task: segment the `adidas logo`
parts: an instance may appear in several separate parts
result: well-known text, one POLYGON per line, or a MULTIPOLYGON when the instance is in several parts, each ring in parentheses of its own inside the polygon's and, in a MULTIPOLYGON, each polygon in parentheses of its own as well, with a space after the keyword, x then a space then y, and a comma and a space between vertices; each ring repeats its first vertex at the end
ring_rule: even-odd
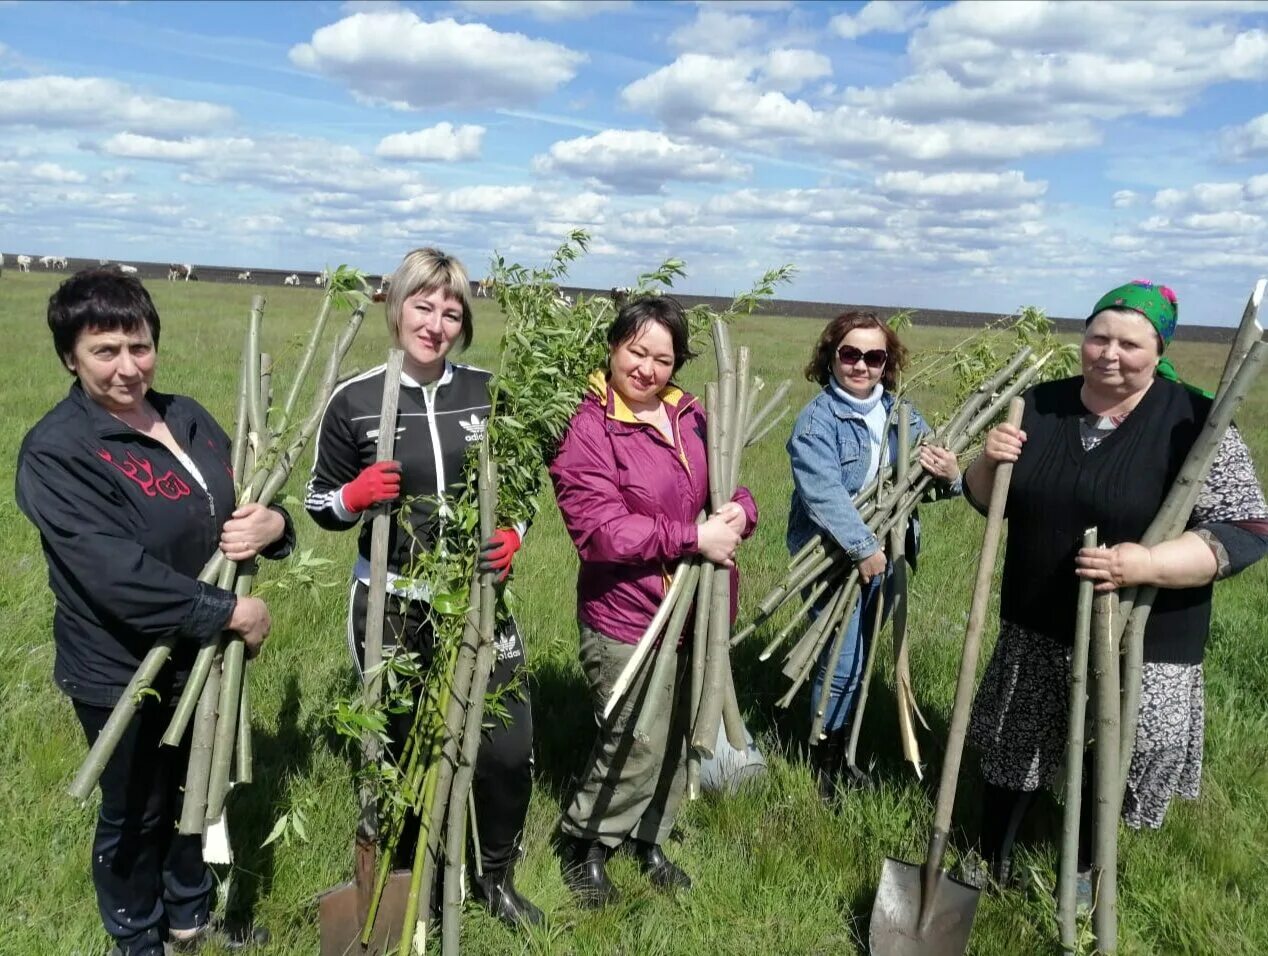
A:
POLYGON ((469 419, 459 419, 459 424, 466 433, 465 442, 470 443, 480 441, 484 436, 486 429, 487 421, 479 419, 473 413, 469 419))

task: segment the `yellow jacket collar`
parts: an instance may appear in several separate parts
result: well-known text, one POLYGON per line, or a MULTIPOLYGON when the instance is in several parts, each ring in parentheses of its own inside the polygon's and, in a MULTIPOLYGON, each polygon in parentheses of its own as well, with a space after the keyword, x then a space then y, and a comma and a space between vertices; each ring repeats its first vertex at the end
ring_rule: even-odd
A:
MULTIPOLYGON (((610 385, 604 371, 596 370, 589 376, 588 383, 590 391, 597 397, 609 418, 628 423, 639 423, 639 420, 617 392, 610 385)), ((681 403, 684 393, 680 388, 670 382, 659 393, 658 397, 668 405, 676 407, 681 403)))

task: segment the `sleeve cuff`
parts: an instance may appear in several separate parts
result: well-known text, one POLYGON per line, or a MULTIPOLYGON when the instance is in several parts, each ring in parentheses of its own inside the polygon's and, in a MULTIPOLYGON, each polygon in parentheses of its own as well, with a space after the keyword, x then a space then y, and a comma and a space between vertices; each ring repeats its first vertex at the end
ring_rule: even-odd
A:
POLYGON ((295 529, 291 518, 287 510, 279 505, 271 505, 270 510, 280 514, 284 520, 284 530, 281 537, 260 552, 260 556, 269 560, 279 560, 288 557, 293 551, 296 541, 295 529))
POLYGON ((200 581, 196 583, 193 605, 182 624, 181 633, 185 636, 206 643, 217 637, 223 632, 235 609, 237 598, 233 593, 200 581))
POLYGON ((351 511, 347 508, 344 502, 343 497, 344 486, 339 489, 332 497, 331 502, 331 509, 338 519, 346 523, 355 523, 359 518, 359 513, 351 511))

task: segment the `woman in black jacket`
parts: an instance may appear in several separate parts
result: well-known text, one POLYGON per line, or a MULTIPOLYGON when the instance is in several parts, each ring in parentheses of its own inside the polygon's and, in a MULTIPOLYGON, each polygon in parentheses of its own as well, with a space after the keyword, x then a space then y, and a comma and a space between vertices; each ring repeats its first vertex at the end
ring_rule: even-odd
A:
MULTIPOLYGON (((330 399, 317 435, 313 469, 305 504, 310 515, 323 529, 343 531, 362 525, 349 600, 348 640, 358 670, 363 663, 368 591, 371 523, 360 518, 375 505, 391 503, 406 514, 391 521, 384 637, 384 652, 399 648, 417 655, 423 669, 431 666, 436 645, 427 607, 430 594, 425 582, 408 577, 416 554, 431 545, 435 523, 445 519, 436 504, 461 481, 469 447, 482 438, 490 409, 487 371, 449 361, 452 348, 469 346, 473 333, 468 276, 460 261, 435 249, 425 248, 409 252, 391 277, 385 305, 389 336, 405 353, 395 445, 396 460, 377 462, 377 439, 385 371, 382 365, 341 384, 330 399)), ((542 912, 516 890, 513 880, 532 784, 532 719, 522 640, 513 621, 497 637, 497 659, 490 677, 489 693, 499 693, 506 718, 487 721, 475 766, 473 787, 483 872, 472 880, 474 894, 495 916, 510 924, 540 922, 542 912)), ((481 568, 507 577, 524 528, 497 529, 481 551, 481 568)), ((400 757, 414 714, 405 712, 390 719, 388 759, 400 757)), ((395 850, 398 866, 411 867, 418 823, 411 818, 395 850)))
POLYGON ((25 437, 17 460, 16 503, 39 530, 54 597, 55 682, 68 695, 91 746, 147 651, 161 638, 177 638, 171 658, 133 719, 100 779, 102 801, 94 840, 92 872, 102 921, 120 956, 160 956, 168 939, 189 946, 206 938, 213 885, 198 836, 177 836, 176 825, 189 750, 189 735, 175 748, 158 746, 198 648, 231 630, 243 636, 249 654, 257 653, 271 626, 266 604, 198 581, 197 575, 218 546, 232 560, 285 556, 294 540, 286 512, 253 504, 235 509, 229 437, 194 400, 153 390, 161 322, 141 281, 110 269, 93 269, 70 277, 49 299, 48 320, 59 359, 74 378, 69 393, 25 437))

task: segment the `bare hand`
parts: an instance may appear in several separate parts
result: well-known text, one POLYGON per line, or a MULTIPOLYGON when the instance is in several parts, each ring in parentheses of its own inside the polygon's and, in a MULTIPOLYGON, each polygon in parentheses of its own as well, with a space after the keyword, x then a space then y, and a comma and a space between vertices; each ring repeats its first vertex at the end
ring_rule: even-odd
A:
POLYGON ((281 538, 285 531, 285 520, 281 514, 259 503, 249 503, 236 509, 223 527, 220 542, 220 550, 231 560, 242 562, 254 558, 264 549, 281 538))
POLYGON ((1110 548, 1082 548, 1076 557, 1076 574, 1082 579, 1094 581, 1096 592, 1108 592, 1124 587, 1135 586, 1152 580, 1152 555, 1149 548, 1135 543, 1122 543, 1110 548))
POLYGON ((716 515, 721 517, 741 536, 746 530, 748 519, 743 509, 738 503, 732 501, 724 504, 717 510, 716 515))
POLYGON ((877 551, 858 562, 857 567, 861 581, 865 584, 870 583, 873 578, 884 573, 887 566, 887 559, 883 550, 879 549, 877 551))
POLYGON ((740 533, 720 511, 698 526, 698 550, 704 557, 718 565, 729 568, 733 566, 735 551, 740 541, 740 533))
POLYGON ((271 618, 267 607, 263 601, 258 598, 249 596, 239 596, 227 626, 227 630, 233 631, 241 636, 245 644, 247 658, 254 658, 258 653, 271 628, 271 618))
POLYGON ((948 449, 939 446, 925 445, 919 448, 919 460, 923 469, 931 475, 949 484, 955 482, 960 476, 960 471, 956 455, 948 449))
POLYGON ((1027 438, 1025 432, 1012 425, 1005 423, 992 428, 988 433, 983 451, 983 457, 993 465, 1005 462, 1016 462, 1020 456, 1023 445, 1027 438))

